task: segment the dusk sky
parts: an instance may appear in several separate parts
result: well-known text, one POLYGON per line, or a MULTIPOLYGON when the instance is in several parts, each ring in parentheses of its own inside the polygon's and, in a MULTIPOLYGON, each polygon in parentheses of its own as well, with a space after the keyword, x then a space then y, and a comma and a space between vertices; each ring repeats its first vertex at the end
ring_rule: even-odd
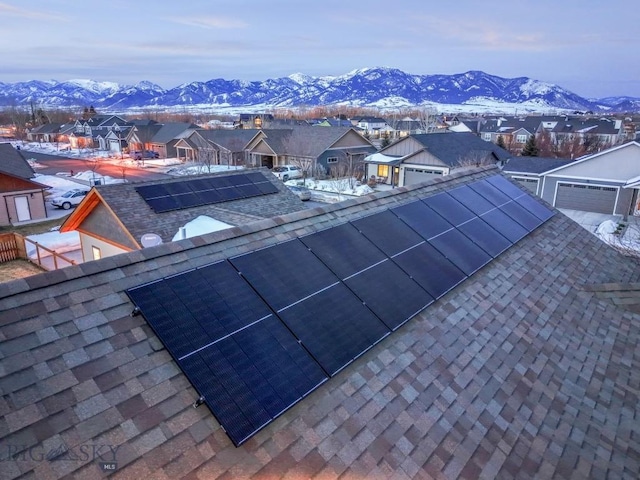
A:
POLYGON ((183 1, 113 0, 105 3, 64 0, 0 1, 0 82, 84 79, 134 84, 145 79, 168 89, 190 81, 207 81, 215 78, 253 80, 282 77, 298 72, 313 76, 343 75, 354 69, 379 66, 398 68, 410 74, 453 74, 476 70, 507 78, 524 76, 558 85, 584 97, 629 96, 640 97, 640 66, 636 57, 640 43, 640 5, 637 0, 620 0, 614 3, 599 0, 516 2, 460 0, 451 3, 411 0, 352 2, 330 0, 312 2, 288 0, 183 1))

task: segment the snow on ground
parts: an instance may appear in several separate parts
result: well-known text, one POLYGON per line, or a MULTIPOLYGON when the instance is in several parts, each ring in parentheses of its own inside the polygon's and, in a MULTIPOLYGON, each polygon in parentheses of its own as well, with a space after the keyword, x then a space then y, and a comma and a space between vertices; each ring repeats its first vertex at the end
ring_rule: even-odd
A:
POLYGON ((74 174, 73 177, 50 175, 35 174, 33 180, 37 182, 51 187, 48 191, 51 198, 55 198, 70 190, 79 189, 83 188, 88 189, 89 184, 91 179, 99 179, 103 184, 118 183, 122 183, 124 180, 102 175, 91 171, 85 171, 74 174), (69 180, 70 178, 77 179, 78 181, 69 180))
POLYGON ((241 170, 245 168, 242 166, 212 165, 206 165, 194 163, 190 163, 182 164, 179 160, 175 166, 164 171, 165 173, 176 176, 193 175, 212 173, 241 170))
POLYGON ((341 201, 353 196, 361 196, 373 193, 375 190, 365 184, 361 184, 356 178, 349 179, 347 178, 318 180, 313 178, 307 178, 305 182, 299 179, 290 180, 284 183, 287 185, 303 185, 307 187, 311 192, 313 200, 329 203, 341 201))
POLYGON ((234 227, 233 226, 204 215, 201 215, 184 225, 173 237, 172 241, 182 240, 181 239, 194 237, 234 227), (183 238, 181 229, 185 229, 185 235, 183 238))
POLYGON ((606 220, 598 226, 595 233, 598 238, 617 249, 634 256, 640 256, 640 230, 635 223, 628 223, 625 230, 619 229, 620 223, 610 220, 606 220))

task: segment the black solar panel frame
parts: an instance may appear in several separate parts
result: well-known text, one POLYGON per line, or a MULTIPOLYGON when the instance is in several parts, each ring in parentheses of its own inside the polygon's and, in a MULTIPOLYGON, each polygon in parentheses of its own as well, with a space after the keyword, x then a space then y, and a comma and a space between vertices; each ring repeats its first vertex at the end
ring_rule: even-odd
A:
POLYGON ((345 367, 372 347, 389 334, 391 330, 373 313, 341 282, 340 282, 279 312, 278 315, 316 360, 330 376, 334 376, 345 367))
POLYGON ((434 247, 425 241, 418 246, 393 257, 393 261, 413 279, 436 300, 444 295, 467 278, 467 275, 457 267, 434 247))
POLYGON ((345 278, 386 259, 386 255, 350 223, 346 223, 316 233, 300 237, 300 241, 308 247, 311 251, 318 258, 341 279, 345 278))
POLYGON ((425 240, 434 237, 454 228, 452 224, 447 221, 439 214, 422 201, 418 200, 413 202, 391 209, 392 214, 393 213, 414 230, 425 240))
POLYGON ((433 297, 404 272, 397 264, 390 260, 386 260, 368 269, 363 271, 344 280, 346 286, 392 331, 396 330, 435 301, 433 297))
POLYGON ((454 226, 456 226, 477 216, 470 210, 447 193, 443 192, 421 200, 441 216, 448 222, 454 226))
POLYGON ((424 239, 404 222, 389 210, 387 210, 356 220, 349 222, 353 225, 384 253, 390 257, 415 246, 424 241, 424 239))
POLYGON ((429 239, 429 243, 433 246, 456 266, 468 276, 470 276, 485 265, 494 258, 476 244, 458 229, 451 229, 438 236, 429 239))

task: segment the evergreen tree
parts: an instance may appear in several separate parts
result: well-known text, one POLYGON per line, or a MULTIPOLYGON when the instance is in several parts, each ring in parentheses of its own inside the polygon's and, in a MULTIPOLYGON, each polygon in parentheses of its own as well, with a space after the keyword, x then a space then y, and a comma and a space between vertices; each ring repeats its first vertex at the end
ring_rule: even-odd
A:
POLYGON ((538 148, 536 144, 535 137, 534 135, 531 135, 527 141, 522 151, 521 155, 524 156, 538 156, 538 148))
POLYGON ((501 148, 506 149, 506 147, 503 136, 501 135, 499 135, 497 139, 496 145, 501 148))
POLYGON ((380 147, 383 148, 384 148, 390 145, 391 142, 388 136, 384 136, 381 141, 380 147))

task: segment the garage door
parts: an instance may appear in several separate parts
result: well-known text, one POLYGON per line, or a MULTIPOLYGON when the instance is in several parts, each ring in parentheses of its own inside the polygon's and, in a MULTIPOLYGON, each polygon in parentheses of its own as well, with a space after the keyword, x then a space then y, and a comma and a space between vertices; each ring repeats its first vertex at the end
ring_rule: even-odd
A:
POLYGON ((613 214, 615 206, 618 189, 614 187, 606 187, 600 186, 559 183, 556 198, 556 207, 577 210, 599 213, 613 214))
POLYGON ((442 171, 437 171, 424 169, 405 168, 404 179, 404 185, 412 185, 424 182, 429 180, 435 177, 441 177, 443 173, 442 171))
POLYGON ((536 194, 537 192, 538 183, 538 179, 522 178, 513 177, 516 180, 530 191, 536 194))

